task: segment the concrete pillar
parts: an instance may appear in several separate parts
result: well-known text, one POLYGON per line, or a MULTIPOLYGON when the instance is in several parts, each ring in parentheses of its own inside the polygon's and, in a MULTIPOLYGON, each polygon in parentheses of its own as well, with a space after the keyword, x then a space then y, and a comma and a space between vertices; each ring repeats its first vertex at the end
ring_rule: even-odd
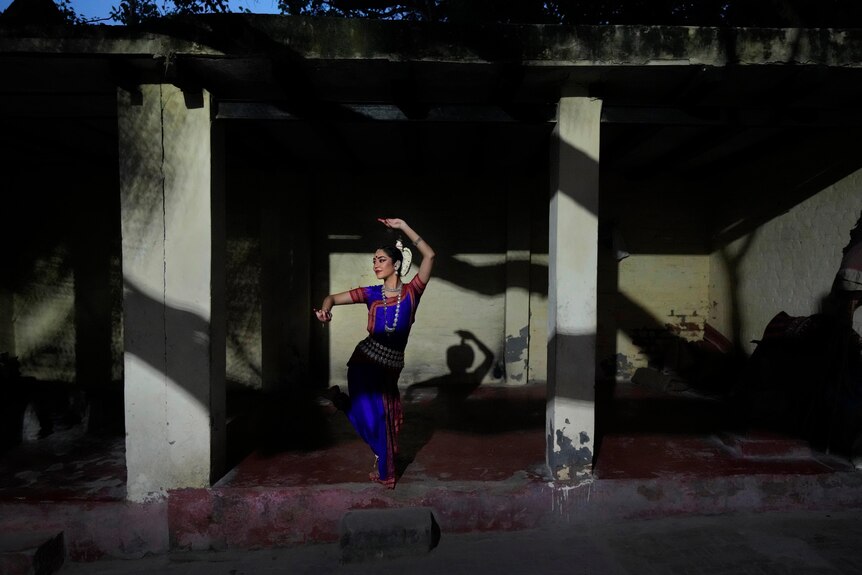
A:
POLYGON ((507 226, 506 279, 505 331, 504 351, 506 366, 506 383, 510 385, 523 385, 527 383, 529 359, 530 323, 530 211, 524 200, 523 196, 510 186, 508 192, 507 226))
POLYGON ((212 180, 211 165, 212 137, 209 94, 185 93, 172 85, 144 85, 137 94, 118 90, 118 113, 124 297, 124 349, 127 498, 140 502, 172 488, 209 486, 217 470, 224 447, 224 247, 223 185, 212 180))
POLYGON ((584 95, 575 94, 562 97, 558 107, 557 123, 552 136, 550 171, 551 188, 549 232, 548 352, 547 463, 555 479, 567 480, 591 471, 595 437, 595 363, 597 323, 597 264, 598 240, 599 159, 601 101, 584 95))

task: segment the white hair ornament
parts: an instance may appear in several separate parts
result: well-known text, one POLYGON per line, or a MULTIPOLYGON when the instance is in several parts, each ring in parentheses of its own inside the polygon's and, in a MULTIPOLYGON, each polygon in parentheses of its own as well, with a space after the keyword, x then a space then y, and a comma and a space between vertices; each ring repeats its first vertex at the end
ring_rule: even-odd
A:
POLYGON ((403 243, 399 238, 395 245, 398 250, 402 252, 402 262, 401 267, 399 271, 399 275, 403 277, 407 274, 410 268, 412 263, 412 259, 413 255, 411 250, 403 245, 403 243))

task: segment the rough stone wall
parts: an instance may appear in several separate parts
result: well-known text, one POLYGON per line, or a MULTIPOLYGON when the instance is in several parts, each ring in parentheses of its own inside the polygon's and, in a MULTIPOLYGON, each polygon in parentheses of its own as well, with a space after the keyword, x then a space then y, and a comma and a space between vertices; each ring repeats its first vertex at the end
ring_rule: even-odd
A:
MULTIPOLYGON (((819 312, 822 298, 828 294, 842 256, 842 250, 849 240, 849 232, 855 223, 862 208, 862 169, 839 181, 761 226, 748 236, 739 239, 710 256, 710 299, 712 303, 710 322, 730 338, 736 336, 744 351, 753 352, 752 340, 761 338, 765 325, 782 310, 792 316, 810 315, 819 312), (737 329, 733 322, 734 306, 739 317, 737 329), (734 271, 727 262, 739 259, 734 271), (738 278, 735 283, 731 279, 734 275, 738 278)), ((854 325, 858 332, 862 327, 862 314, 857 314, 854 325)))

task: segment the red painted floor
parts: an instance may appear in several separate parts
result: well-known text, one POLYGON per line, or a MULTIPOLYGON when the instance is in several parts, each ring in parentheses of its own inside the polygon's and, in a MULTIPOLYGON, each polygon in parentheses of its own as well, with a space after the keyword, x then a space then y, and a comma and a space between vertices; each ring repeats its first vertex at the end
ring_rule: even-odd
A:
MULTIPOLYGON (((400 439, 399 468, 399 484, 430 479, 444 481, 500 481, 522 473, 541 474, 545 455, 544 423, 545 405, 543 387, 532 386, 516 390, 493 388, 482 389, 458 406, 444 406, 426 397, 404 405, 405 420, 400 439)), ((343 483, 366 483, 375 458, 369 448, 358 438, 343 413, 327 408, 321 409, 329 443, 314 449, 256 450, 241 461, 218 485, 225 487, 329 485, 343 483)))
POLYGON ((829 455, 814 449, 806 441, 766 429, 752 428, 740 422, 732 406, 724 401, 693 392, 667 393, 631 384, 619 384, 615 390, 614 401, 605 421, 594 469, 596 477, 602 479, 639 479, 673 477, 723 477, 739 475, 807 475, 852 470, 846 456, 829 455))
MULTIPOLYGON (((809 475, 851 470, 846 458, 813 451, 805 442, 767 432, 735 429, 723 403, 694 396, 659 394, 623 385, 599 420, 600 437, 594 474, 600 479, 627 479, 772 474, 809 475)), ((484 387, 459 404, 442 405, 427 395, 405 405, 405 424, 401 441, 399 485, 431 481, 502 481, 515 476, 543 479, 546 442, 544 385, 513 389, 484 387)), ((0 500, 121 500, 125 495, 124 438, 97 438, 68 429, 36 442, 23 444, 0 457, 0 500)), ((300 445, 278 442, 259 448, 247 443, 244 455, 218 485, 222 487, 280 487, 367 483, 374 456, 355 435, 343 414, 326 407, 315 407, 314 423, 297 429, 312 429, 314 438, 300 445)))

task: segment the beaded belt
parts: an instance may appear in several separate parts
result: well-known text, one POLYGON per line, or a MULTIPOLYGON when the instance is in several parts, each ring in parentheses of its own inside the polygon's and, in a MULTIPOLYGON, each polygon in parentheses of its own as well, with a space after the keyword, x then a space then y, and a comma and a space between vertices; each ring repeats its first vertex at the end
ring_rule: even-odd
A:
POLYGON ((398 369, 404 368, 404 353, 400 351, 389 348, 381 344, 370 337, 359 343, 358 348, 369 358, 375 362, 387 367, 398 369))

